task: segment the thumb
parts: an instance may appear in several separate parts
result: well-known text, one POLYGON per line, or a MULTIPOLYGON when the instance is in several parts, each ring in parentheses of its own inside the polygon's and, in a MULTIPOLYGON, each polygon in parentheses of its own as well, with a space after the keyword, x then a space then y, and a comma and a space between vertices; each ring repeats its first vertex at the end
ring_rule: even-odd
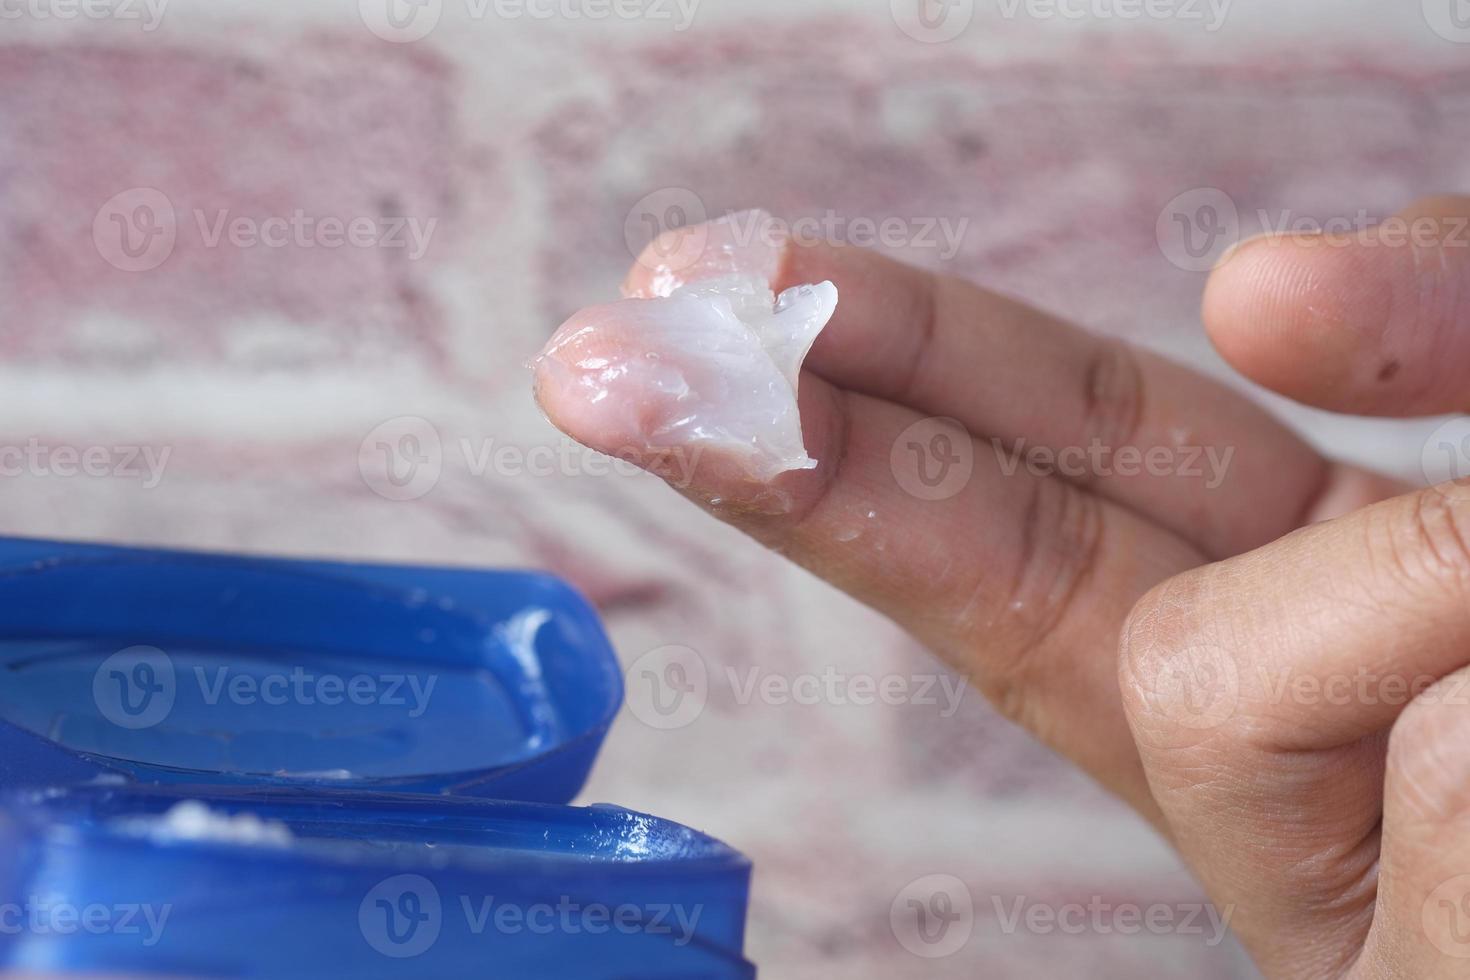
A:
POLYGON ((1256 382, 1306 404, 1349 413, 1391 416, 1433 415, 1470 409, 1470 206, 1470 197, 1429 198, 1373 227, 1346 233, 1274 233, 1250 239, 1232 251, 1213 273, 1205 290, 1203 316, 1211 339, 1228 362, 1256 382))
MULTIPOLYGON (((1420 926, 1419 909, 1438 884, 1470 869, 1470 752, 1470 686, 1453 687, 1470 659, 1470 487, 1447 483, 1297 531, 1262 549, 1190 571, 1156 588, 1133 610, 1120 647, 1120 679, 1124 701, 1151 785, 1181 852, 1219 906, 1236 909, 1231 924, 1269 976, 1434 976, 1427 970, 1349 972, 1372 929, 1381 933, 1374 955, 1432 960, 1441 955, 1420 926), (1400 884, 1379 896, 1374 892, 1380 871, 1400 884)), ((1464 917, 1464 949, 1470 954, 1470 918, 1464 917)))

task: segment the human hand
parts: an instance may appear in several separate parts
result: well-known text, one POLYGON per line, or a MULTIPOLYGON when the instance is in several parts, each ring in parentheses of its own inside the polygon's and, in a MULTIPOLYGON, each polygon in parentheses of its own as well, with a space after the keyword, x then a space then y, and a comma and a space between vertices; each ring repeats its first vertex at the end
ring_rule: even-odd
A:
MULTIPOLYGON (((1200 663, 1159 640, 1133 645, 1154 622, 1211 622, 1212 615, 1161 614, 1153 604, 1183 584, 1300 526, 1350 512, 1405 489, 1387 479, 1326 460, 1246 399, 1162 358, 1101 339, 968 283, 926 274, 852 247, 784 242, 764 250, 747 242, 728 249, 717 226, 700 231, 703 251, 765 272, 777 288, 832 279, 841 297, 835 317, 810 354, 800 384, 801 424, 815 467, 754 483, 717 453, 701 458, 677 489, 716 514, 895 619, 970 677, 1003 710, 1131 802, 1195 861, 1202 832, 1193 820, 1176 829, 1172 802, 1156 800, 1154 769, 1183 757, 1142 738, 1155 711, 1176 712, 1200 663), (968 431, 969 480, 941 500, 906 491, 893 448, 935 432, 934 416, 953 417, 968 431), (1019 447, 1095 447, 1118 459, 1120 450, 1162 451, 1173 464, 1134 474, 1110 465, 1049 475, 1007 459, 1019 447), (1229 462, 1212 480, 1186 473, 1185 454, 1211 448, 1229 462), (1133 617, 1122 663, 1128 714, 1118 688, 1118 643, 1130 611, 1148 592, 1149 598, 1133 617), (1128 725, 1140 731, 1143 756, 1128 725)), ((564 350, 538 365, 538 394, 552 421, 591 447, 624 455, 639 449, 648 468, 672 475, 639 426, 636 398, 589 400, 554 363, 564 350)), ((1289 391, 1298 375, 1270 376, 1269 320, 1250 305, 1268 279, 1245 277, 1260 243, 1241 250, 1211 284, 1208 309, 1221 348, 1250 373, 1289 391)), ((1289 958, 1276 956, 1277 911, 1255 917, 1238 901, 1235 923, 1267 969, 1294 976, 1304 943, 1289 958)), ((634 329, 615 329, 585 333, 575 357, 616 362, 639 337, 634 329)), ((646 294, 665 257, 681 249, 676 234, 651 246, 629 276, 628 291, 646 294)), ((1416 390, 1426 376, 1420 363, 1403 357, 1387 379, 1372 384, 1416 390)), ((1241 691, 1230 717, 1248 718, 1249 691, 1241 691)), ((606 307, 578 324, 619 315, 606 307)), ((1354 311, 1366 308, 1349 290, 1344 301, 1354 311)), ((1285 295, 1272 315, 1297 309, 1285 295)), ((1183 726, 1191 738, 1208 712, 1183 726)), ((1207 864, 1200 876, 1216 891, 1207 864)))
MULTIPOLYGON (((1186 572, 1156 587, 1136 606, 1123 632, 1119 665, 1122 693, 1152 790, 1175 842, 1217 905, 1233 907, 1232 926, 1269 977, 1450 978, 1470 969, 1470 750, 1470 488, 1457 482, 1410 493, 1295 533, 1255 551, 1186 572), (1210 693, 1175 682, 1178 677, 1211 680, 1210 693)), ((1214 273, 1206 292, 1205 320, 1219 349, 1247 375, 1299 400, 1341 411, 1389 415, 1437 414, 1466 408, 1466 323, 1470 323, 1469 200, 1424 201, 1400 216, 1400 224, 1427 230, 1421 242, 1303 236, 1248 242, 1214 273)))

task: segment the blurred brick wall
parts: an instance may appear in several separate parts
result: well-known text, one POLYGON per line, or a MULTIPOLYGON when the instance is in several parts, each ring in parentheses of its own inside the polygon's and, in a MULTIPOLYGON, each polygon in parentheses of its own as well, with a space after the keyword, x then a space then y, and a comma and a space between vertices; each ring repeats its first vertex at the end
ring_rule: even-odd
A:
MULTIPOLYGON (((1237 4, 1216 32, 1190 22, 1082 25, 1003 17, 985 3, 954 39, 929 44, 903 32, 883 4, 701 3, 686 24, 670 2, 635 20, 473 16, 479 5, 444 0, 405 33, 391 31, 371 0, 311 5, 172 0, 157 22, 24 16, 0 23, 0 444, 34 447, 27 471, 0 479, 4 532, 334 555, 549 567, 576 580, 601 604, 626 661, 671 644, 694 648, 710 679, 705 709, 673 732, 652 728, 630 711, 617 727, 589 794, 700 825, 752 854, 758 869, 750 951, 771 978, 1251 976, 1238 950, 1193 934, 1039 933, 1005 928, 1015 904, 1189 904, 1199 897, 1170 854, 1121 807, 995 716, 974 693, 939 704, 770 703, 745 698, 731 677, 954 679, 891 626, 675 500, 654 480, 606 468, 557 436, 531 404, 522 363, 569 311, 612 293, 647 221, 673 200, 716 212, 757 205, 855 230, 865 221, 953 219, 964 227, 952 252, 913 236, 896 250, 1218 370, 1197 331, 1201 276, 1162 228, 1175 202, 1227 201, 1243 235, 1266 215, 1389 214, 1416 194, 1470 183, 1470 75, 1455 68, 1466 48, 1416 12, 1370 3, 1237 4), (957 877, 974 902, 973 933, 947 957, 916 957, 894 933, 910 884, 938 873, 957 877), (379 446, 417 446, 429 461, 404 489, 385 480, 379 446), (63 476, 55 449, 107 449, 108 472, 63 476), (169 452, 159 480, 124 472, 121 458, 131 446, 169 452)), ((1335 451, 1410 472, 1418 463, 1419 427, 1337 421, 1296 409, 1289 414, 1335 451)))

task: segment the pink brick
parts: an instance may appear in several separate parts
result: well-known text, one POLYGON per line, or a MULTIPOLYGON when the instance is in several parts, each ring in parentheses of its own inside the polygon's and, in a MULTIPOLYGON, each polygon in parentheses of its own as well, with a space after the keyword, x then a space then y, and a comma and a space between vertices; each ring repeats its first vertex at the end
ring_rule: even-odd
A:
MULTIPOLYGON (((6 234, 0 237, 0 289, 8 306, 0 350, 7 359, 87 362, 123 353, 146 360, 212 358, 232 350, 232 335, 263 319, 281 321, 287 346, 333 362, 410 350, 432 353, 441 345, 441 322, 425 292, 425 270, 449 248, 454 225, 452 73, 422 50, 351 40, 323 40, 274 49, 268 57, 160 45, 152 39, 145 45, 112 48, 77 45, 0 47, 0 212, 6 216, 6 234), (210 227, 220 212, 254 221, 298 213, 313 220, 408 216, 437 222, 425 257, 413 263, 406 248, 302 246, 293 232, 285 247, 209 245, 197 215, 210 227), (108 199, 137 187, 159 191, 176 214, 176 245, 157 269, 131 272, 112 267, 93 240, 94 218, 108 199), (81 329, 86 318, 100 313, 130 322, 128 330, 81 329)), ((333 242, 331 225, 316 224, 306 241, 333 242)))

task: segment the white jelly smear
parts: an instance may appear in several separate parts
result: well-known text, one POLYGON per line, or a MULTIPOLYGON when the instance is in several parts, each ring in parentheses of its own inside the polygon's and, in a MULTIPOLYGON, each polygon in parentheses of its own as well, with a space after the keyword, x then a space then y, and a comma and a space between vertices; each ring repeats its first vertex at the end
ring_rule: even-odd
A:
POLYGON ((587 332, 599 330, 592 321, 554 340, 546 354, 572 347, 591 346, 599 355, 570 362, 581 397, 610 411, 621 409, 635 414, 619 429, 640 432, 650 450, 666 450, 681 447, 700 452, 713 451, 737 460, 747 474, 763 483, 786 471, 814 468, 817 464, 804 447, 797 398, 800 368, 817 336, 831 319, 839 297, 832 282, 795 286, 775 296, 765 281, 741 274, 680 284, 660 298, 629 300, 614 305, 630 315, 617 319, 623 330, 631 320, 639 325, 636 340, 589 346, 587 332))

